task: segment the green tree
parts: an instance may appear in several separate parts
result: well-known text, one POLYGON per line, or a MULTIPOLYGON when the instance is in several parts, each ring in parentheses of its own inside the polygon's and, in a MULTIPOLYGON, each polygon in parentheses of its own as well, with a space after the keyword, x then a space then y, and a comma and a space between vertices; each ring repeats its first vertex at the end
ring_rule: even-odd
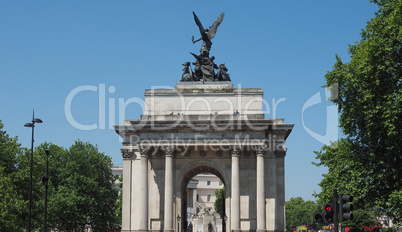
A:
POLYGON ((95 231, 104 231, 113 227, 120 223, 116 221, 115 208, 118 195, 117 191, 114 187, 114 177, 110 168, 111 158, 98 151, 98 148, 88 143, 78 141, 68 149, 55 155, 54 159, 55 177, 51 178, 51 184, 54 191, 49 198, 49 213, 52 227, 67 231, 84 231, 87 224, 95 231))
POLYGON ((2 173, 9 174, 15 171, 16 169, 16 155, 21 152, 20 144, 18 142, 18 138, 16 137, 10 137, 7 133, 7 132, 3 130, 4 126, 4 125, 0 119, 0 166, 4 168, 3 169, 2 173))
POLYGON ((314 213, 319 211, 316 203, 312 201, 308 200, 309 201, 304 201, 301 197, 297 197, 295 198, 291 198, 289 201, 285 202, 286 222, 286 227, 288 231, 292 231, 292 229, 298 227, 296 226, 305 225, 310 225, 315 226, 315 223, 313 221, 313 215, 314 213))
MULTIPOLYGON (((49 229, 54 228, 64 231, 84 231, 86 226, 91 226, 93 231, 109 231, 119 225, 120 221, 116 215, 117 190, 114 186, 115 179, 110 168, 111 158, 99 152, 97 147, 77 140, 68 150, 53 144, 44 143, 34 149, 32 207, 32 231, 43 231, 44 211, 44 187, 40 178, 45 175, 46 159, 45 149, 50 149, 49 164, 48 215, 47 225, 49 229)), ((21 148, 16 138, 11 137, 3 130, 3 125, 0 120, 0 231, 23 231, 27 229, 28 207, 28 191, 30 167, 30 149, 21 148)))
POLYGON ((215 194, 216 198, 214 204, 214 206, 215 212, 219 213, 220 217, 223 219, 225 215, 225 188, 221 188, 223 189, 219 189, 215 190, 215 194))
POLYGON ((16 158, 17 154, 23 153, 19 143, 17 137, 10 137, 3 129, 4 126, 0 119, 0 231, 21 231, 26 229, 27 221, 27 213, 28 203, 27 198, 24 199, 16 184, 15 176, 17 171, 17 162, 16 158))
POLYGON ((359 42, 349 46, 350 62, 345 63, 336 55, 336 62, 332 70, 325 75, 327 82, 325 86, 331 90, 332 94, 331 100, 338 105, 340 116, 340 126, 347 137, 329 146, 324 146, 321 151, 316 152, 319 162, 315 165, 328 167, 328 172, 320 184, 322 192, 316 195, 325 200, 331 199, 333 189, 337 189, 341 193, 351 193, 355 198, 354 203, 356 208, 366 212, 360 215, 385 214, 393 218, 395 222, 401 221, 401 211, 400 204, 393 204, 401 201, 402 177, 402 170, 399 166, 402 162, 402 85, 402 64, 402 0, 373 0, 380 7, 374 18, 370 20, 361 34, 362 38, 359 42))
POLYGON ((354 221, 347 221, 342 223, 342 226, 352 227, 356 230, 362 229, 361 225, 368 226, 373 226, 377 224, 372 206, 370 206, 364 198, 367 191, 367 183, 365 177, 361 173, 363 170, 359 167, 361 164, 351 159, 349 153, 353 146, 352 141, 345 139, 341 139, 340 141, 334 142, 329 146, 324 146, 320 152, 316 152, 317 158, 321 160, 317 165, 329 167, 328 173, 323 175, 323 179, 319 184, 322 190, 321 194, 316 194, 319 198, 321 202, 332 202, 333 196, 333 190, 337 189, 339 193, 346 193, 351 194, 354 198, 353 203, 355 210, 353 211, 354 217, 354 221))
POLYGON ((122 199, 123 183, 123 175, 120 175, 118 179, 119 183, 120 192, 118 196, 118 199, 116 203, 116 220, 117 222, 121 222, 122 220, 122 199))
MULTIPOLYGON (((114 187, 114 177, 109 166, 111 158, 99 152, 97 147, 88 143, 77 141, 68 150, 53 144, 43 143, 34 150, 33 185, 32 230, 43 230, 44 200, 44 187, 40 179, 45 174, 46 156, 45 149, 50 149, 49 164, 48 214, 47 228, 56 228, 63 231, 85 231, 85 226, 90 226, 95 231, 106 231, 120 223, 116 219, 115 210, 117 198, 117 191, 114 187)), ((22 195, 24 200, 27 201, 28 197, 30 150, 26 149, 23 153, 16 156, 17 164, 17 170, 13 176, 14 183, 13 185, 18 194, 22 195)), ((23 226, 21 231, 26 228, 27 208, 27 203, 22 211, 15 213, 16 217, 23 220, 23 226)))

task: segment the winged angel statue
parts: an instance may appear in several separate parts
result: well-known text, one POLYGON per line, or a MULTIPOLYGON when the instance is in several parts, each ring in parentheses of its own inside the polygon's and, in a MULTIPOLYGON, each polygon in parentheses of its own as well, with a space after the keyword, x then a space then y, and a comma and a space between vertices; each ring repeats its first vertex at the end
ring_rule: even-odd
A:
POLYGON ((183 65, 184 67, 181 82, 189 81, 203 81, 203 83, 213 81, 231 81, 228 73, 226 68, 223 63, 219 68, 214 62, 215 56, 209 57, 209 54, 212 44, 211 40, 213 39, 216 33, 218 26, 222 23, 224 16, 224 12, 218 17, 210 28, 204 28, 196 14, 193 12, 194 19, 199 29, 201 34, 201 38, 194 40, 194 35, 192 38, 192 42, 195 43, 203 39, 203 43, 200 50, 200 56, 190 52, 197 60, 191 64, 195 65, 194 74, 190 67, 189 69, 190 63, 186 61, 183 65), (218 74, 217 76, 213 70, 218 69, 218 74))
POLYGON ((218 17, 210 28, 204 29, 204 28, 196 14, 193 12, 194 19, 199 28, 201 34, 201 38, 194 40, 194 35, 192 39, 193 43, 195 43, 203 39, 203 43, 200 50, 201 56, 208 57, 209 57, 209 53, 212 44, 211 39, 213 39, 216 33, 218 27, 223 20, 224 16, 224 12, 218 17))

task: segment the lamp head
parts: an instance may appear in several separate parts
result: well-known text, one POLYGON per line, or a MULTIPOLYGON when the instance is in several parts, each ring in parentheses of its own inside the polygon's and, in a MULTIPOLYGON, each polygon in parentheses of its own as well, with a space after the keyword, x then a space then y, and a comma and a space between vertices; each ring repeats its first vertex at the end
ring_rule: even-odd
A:
POLYGON ((28 127, 34 127, 34 124, 32 123, 27 123, 23 126, 28 127))
POLYGON ((48 156, 50 153, 50 149, 45 149, 45 152, 48 156))
POLYGON ((34 123, 43 123, 43 121, 42 120, 38 118, 35 118, 31 121, 34 123))

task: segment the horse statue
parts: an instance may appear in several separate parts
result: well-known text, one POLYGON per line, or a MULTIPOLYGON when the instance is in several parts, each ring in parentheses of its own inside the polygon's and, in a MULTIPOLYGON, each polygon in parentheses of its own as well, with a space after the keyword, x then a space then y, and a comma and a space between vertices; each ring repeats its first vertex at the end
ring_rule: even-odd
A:
POLYGON ((194 81, 194 76, 193 72, 190 67, 190 62, 187 61, 183 64, 182 65, 184 66, 183 71, 181 82, 185 82, 194 81))
POLYGON ((228 69, 226 67, 224 63, 222 64, 220 64, 215 78, 215 81, 231 81, 229 74, 227 73, 228 69))

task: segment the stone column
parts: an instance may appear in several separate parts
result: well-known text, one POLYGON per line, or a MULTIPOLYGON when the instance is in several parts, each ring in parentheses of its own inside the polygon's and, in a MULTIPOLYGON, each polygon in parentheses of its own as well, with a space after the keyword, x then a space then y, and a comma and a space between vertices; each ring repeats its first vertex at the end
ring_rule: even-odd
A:
POLYGON ((138 207, 138 212, 142 212, 138 214, 137 214, 139 218, 139 231, 148 231, 149 227, 148 226, 148 176, 148 158, 151 148, 145 148, 140 151, 140 166, 141 170, 140 171, 141 175, 139 179, 139 193, 140 191, 139 199, 140 199, 138 207))
POLYGON ((197 200, 197 188, 194 188, 193 191, 193 213, 195 217, 197 213, 197 208, 195 203, 197 200))
POLYGON ((165 150, 165 181, 164 210, 164 230, 165 232, 169 232, 173 231, 173 203, 174 183, 174 179, 173 181, 174 173, 173 167, 174 161, 173 163, 174 155, 174 150, 165 150))
POLYGON ((122 200, 126 203, 122 205, 122 230, 131 230, 131 193, 132 187, 131 183, 132 167, 132 157, 134 153, 131 149, 121 149, 121 151, 123 158, 123 179, 122 200))
POLYGON ((239 175, 240 171, 239 162, 240 149, 235 147, 230 150, 230 151, 232 163, 231 166, 231 177, 232 181, 231 194, 231 231, 236 232, 240 231, 240 179, 239 175))
POLYGON ((277 231, 284 231, 285 227, 285 183, 284 162, 284 158, 286 154, 286 148, 283 147, 283 149, 275 151, 276 161, 276 180, 277 178, 276 186, 277 190, 276 205, 276 227, 277 231))
POLYGON ((266 222, 265 213, 265 178, 264 159, 265 149, 263 148, 259 148, 256 152, 256 202, 257 218, 256 216, 257 222, 257 232, 262 232, 266 231, 266 227, 265 222, 266 222))
POLYGON ((276 199, 277 195, 276 188, 276 180, 277 182, 276 173, 276 158, 273 151, 270 151, 265 153, 265 158, 267 162, 265 164, 266 168, 265 171, 267 175, 265 177, 265 183, 266 205, 266 228, 267 232, 274 232, 276 227, 276 215, 275 217, 276 209, 276 199))

